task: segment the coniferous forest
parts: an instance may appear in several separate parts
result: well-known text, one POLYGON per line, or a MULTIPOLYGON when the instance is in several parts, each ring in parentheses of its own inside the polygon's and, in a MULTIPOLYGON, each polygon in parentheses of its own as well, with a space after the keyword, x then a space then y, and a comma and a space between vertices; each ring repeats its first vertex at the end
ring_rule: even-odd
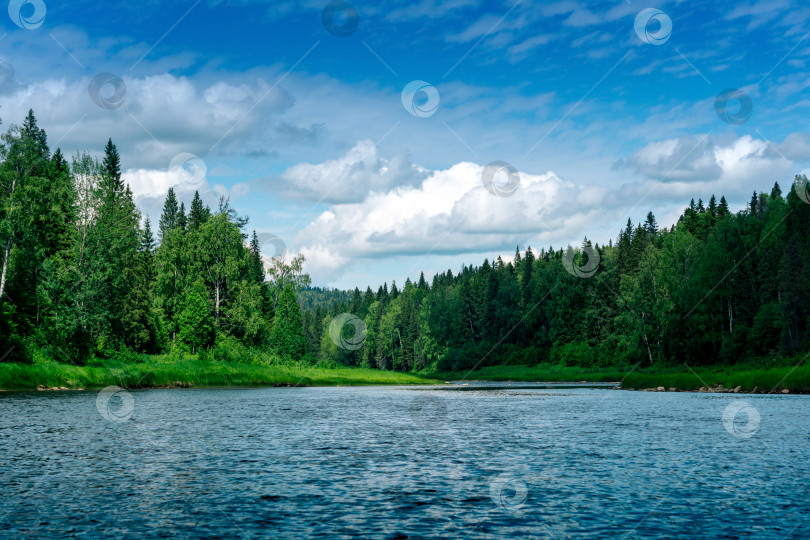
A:
POLYGON ((630 221, 606 247, 586 240, 576 249, 518 247, 513 260, 493 259, 411 282, 351 291, 312 289, 302 258, 263 260, 257 235, 224 197, 213 210, 196 193, 188 207, 169 189, 158 224, 142 218, 121 175, 122 166, 116 145, 109 140, 101 160, 82 152, 68 158, 57 148, 52 153, 32 111, 21 126, 12 126, 2 137, 0 232, 2 271, 0 275, 0 353, 4 362, 31 362, 40 358, 81 365, 95 358, 126 358, 179 351, 221 361, 246 362, 268 361, 360 366, 399 371, 449 371, 489 365, 550 363, 600 368, 607 367, 726 364, 795 357, 810 349, 807 331, 810 314, 810 213, 804 176, 752 196, 745 210, 732 213, 724 197, 692 200, 672 228, 659 227, 652 212, 638 225, 630 221))

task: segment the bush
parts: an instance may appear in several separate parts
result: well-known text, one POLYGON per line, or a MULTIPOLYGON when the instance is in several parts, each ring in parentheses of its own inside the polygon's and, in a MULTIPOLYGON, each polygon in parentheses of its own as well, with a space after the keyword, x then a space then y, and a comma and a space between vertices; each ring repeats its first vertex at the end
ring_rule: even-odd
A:
POLYGON ((288 363, 283 361, 275 354, 258 349, 248 347, 241 343, 237 338, 221 334, 217 336, 215 345, 211 348, 207 350, 201 350, 199 356, 200 360, 224 362, 231 362, 260 365, 272 365, 288 363))
POLYGON ((322 360, 316 363, 315 367, 325 369, 335 369, 339 368, 343 366, 330 359, 326 360, 322 360))
POLYGON ((572 342, 560 345, 556 345, 552 348, 550 358, 552 362, 564 366, 581 366, 586 367, 592 365, 594 360, 594 352, 586 342, 572 342))
POLYGON ((138 363, 142 361, 141 355, 128 347, 124 347, 114 356, 119 360, 125 363, 131 364, 138 363))

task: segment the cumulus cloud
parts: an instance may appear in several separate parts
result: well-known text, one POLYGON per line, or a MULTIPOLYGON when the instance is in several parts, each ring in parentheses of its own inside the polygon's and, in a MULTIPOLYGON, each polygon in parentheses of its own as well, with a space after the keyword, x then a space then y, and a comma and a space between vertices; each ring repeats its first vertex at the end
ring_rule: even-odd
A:
POLYGON ((198 192, 206 193, 212 189, 206 177, 194 178, 183 174, 176 169, 172 170, 168 169, 163 170, 129 169, 122 173, 122 178, 130 187, 135 197, 155 197, 165 195, 171 187, 179 194, 198 192))
POLYGON ((371 193, 386 192, 395 188, 418 185, 426 176, 426 172, 413 164, 407 154, 402 154, 389 159, 381 159, 376 146, 371 140, 364 140, 359 142, 342 157, 317 164, 302 163, 289 168, 280 175, 259 180, 258 184, 267 190, 279 193, 288 198, 306 200, 315 200, 331 203, 361 202, 371 193))
POLYGON ((810 157, 810 143, 807 134, 795 133, 788 136, 779 144, 747 135, 723 141, 714 140, 709 137, 687 136, 650 143, 626 158, 616 162, 613 168, 633 171, 646 179, 667 183, 705 184, 714 182, 719 184, 755 182, 763 177, 777 177, 789 173, 794 161, 807 161, 810 157))
MULTIPOLYGON (((538 175, 521 174, 521 185, 516 195, 508 198, 495 197, 484 188, 481 179, 484 166, 462 161, 448 169, 429 171, 419 185, 395 187, 386 192, 369 192, 361 201, 333 205, 297 234, 295 243, 308 258, 308 268, 316 278, 329 280, 353 263, 364 258, 384 258, 397 256, 447 255, 498 250, 519 242, 528 235, 544 232, 551 237, 569 224, 597 211, 600 199, 579 198, 579 190, 569 182, 565 182, 550 172, 538 175), (578 212, 571 213, 571 207, 578 207, 578 212)), ((380 171, 366 170, 372 177, 380 171)))
MULTIPOLYGON (((33 108, 41 125, 47 127, 53 145, 72 149, 99 148, 111 136, 120 149, 124 163, 131 167, 153 169, 165 166, 174 155, 184 151, 202 155, 212 150, 231 155, 244 155, 268 147, 267 140, 282 138, 288 140, 296 136, 287 124, 271 121, 291 108, 295 100, 288 92, 260 78, 241 83, 217 82, 209 86, 185 77, 162 74, 142 77, 122 77, 127 93, 119 108, 107 109, 97 106, 88 95, 90 78, 68 81, 64 79, 47 79, 23 86, 10 93, 0 92, 0 106, 12 116, 5 121, 19 123, 26 110, 33 108), (273 135, 278 129, 283 135, 273 135)), ((302 126, 307 137, 310 126, 302 126)), ((5 76, 0 65, 0 80, 5 76)))
POLYGON ((713 180, 719 178, 722 172, 713 142, 707 137, 698 137, 689 136, 654 142, 635 152, 630 156, 617 162, 614 168, 624 168, 632 170, 648 179, 668 181, 713 180))

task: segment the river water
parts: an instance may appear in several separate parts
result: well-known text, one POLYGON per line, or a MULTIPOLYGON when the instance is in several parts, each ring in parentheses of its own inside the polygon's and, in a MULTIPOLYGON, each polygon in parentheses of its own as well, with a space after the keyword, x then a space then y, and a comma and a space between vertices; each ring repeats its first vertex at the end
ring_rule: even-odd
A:
POLYGON ((810 538, 810 396, 786 396, 631 392, 606 389, 521 387, 502 385, 447 386, 440 389, 364 388, 199 389, 84 392, 3 393, 0 397, 0 536, 96 538, 119 536, 346 538, 810 538))

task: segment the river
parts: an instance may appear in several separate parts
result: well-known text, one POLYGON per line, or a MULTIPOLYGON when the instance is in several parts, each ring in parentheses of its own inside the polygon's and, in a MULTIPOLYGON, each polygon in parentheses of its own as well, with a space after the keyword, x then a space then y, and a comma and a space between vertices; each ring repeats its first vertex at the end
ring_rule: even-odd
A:
POLYGON ((6 393, 0 394, 0 486, 0 535, 87 538, 120 536, 344 538, 806 538, 810 537, 810 396, 630 392, 598 388, 556 388, 474 384, 436 389, 384 387, 145 390, 138 391, 6 393))

